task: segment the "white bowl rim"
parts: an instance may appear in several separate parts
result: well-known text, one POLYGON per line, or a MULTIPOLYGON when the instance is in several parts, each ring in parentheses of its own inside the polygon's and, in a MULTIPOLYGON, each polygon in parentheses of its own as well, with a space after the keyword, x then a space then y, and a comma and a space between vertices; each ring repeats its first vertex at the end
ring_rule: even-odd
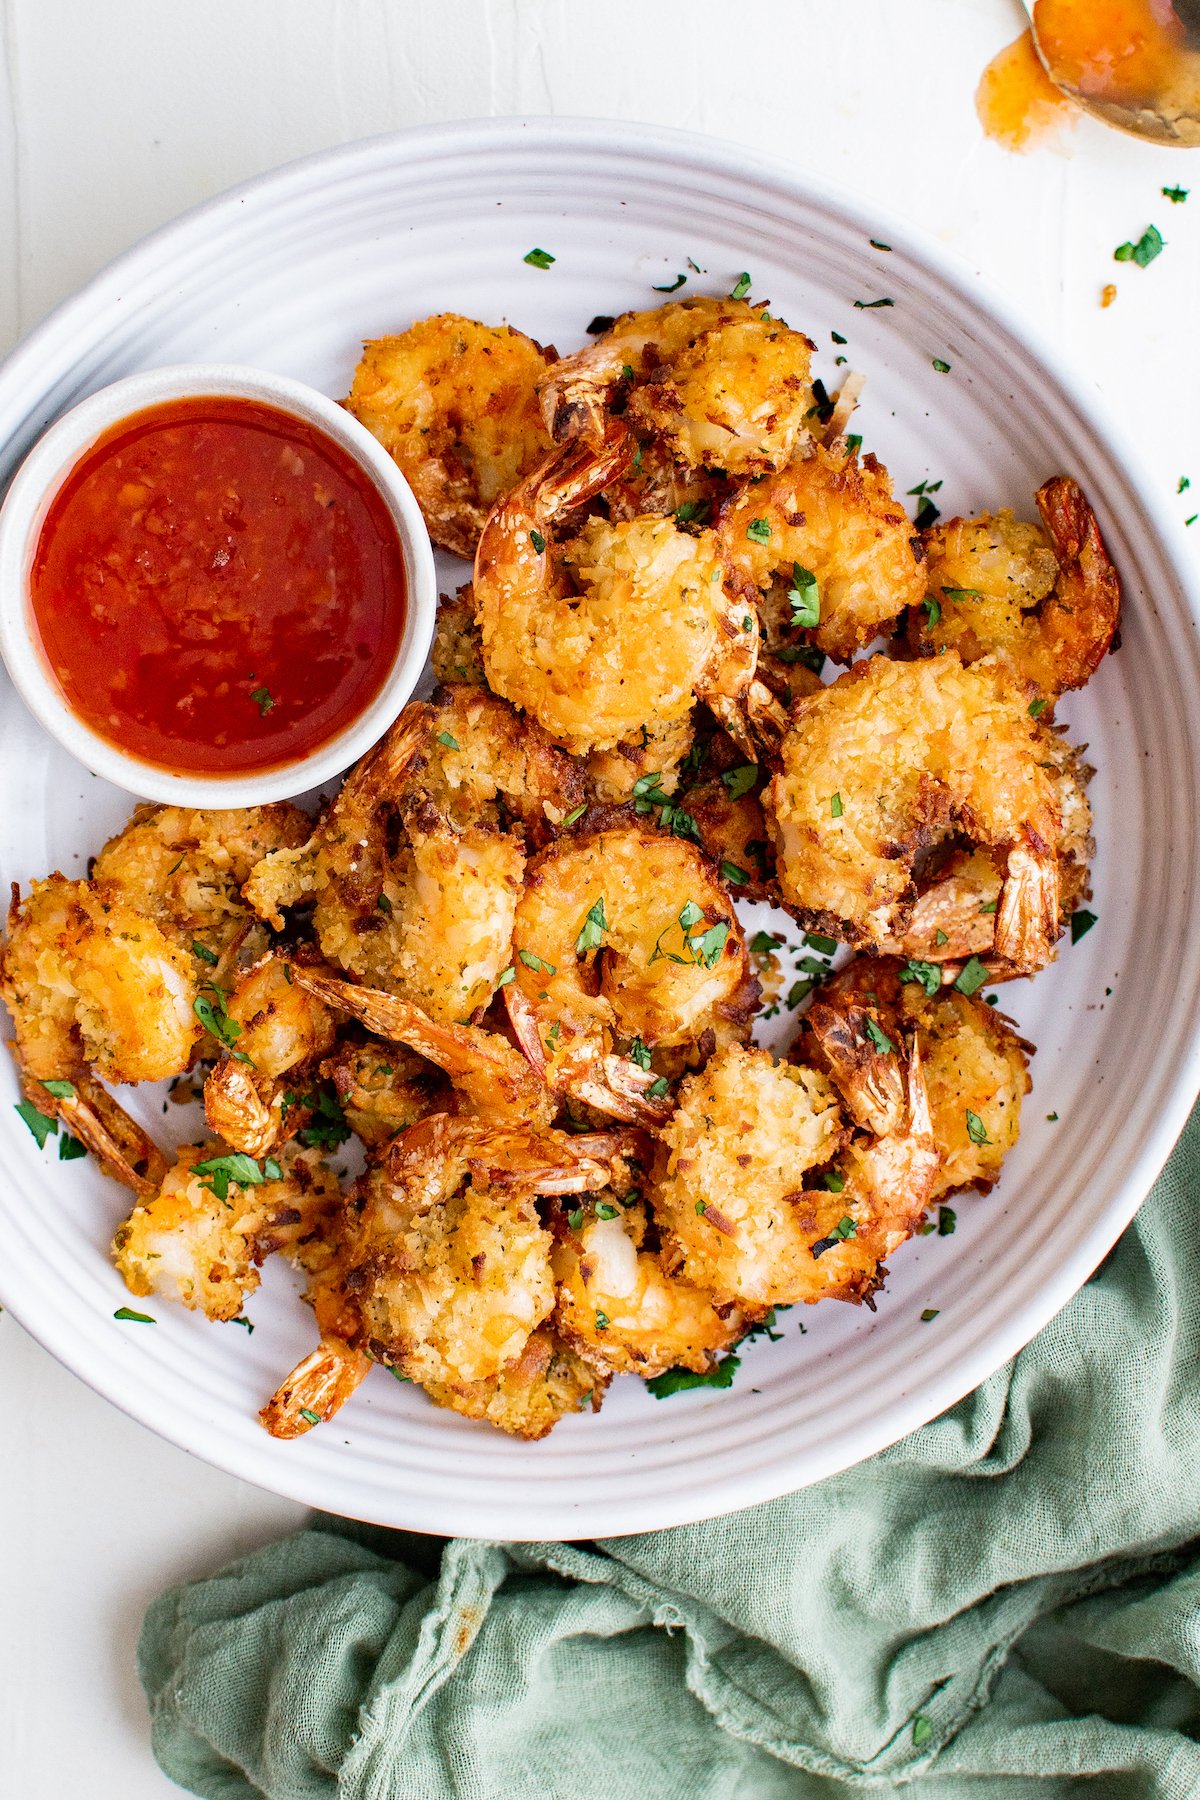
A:
POLYGON ((345 770, 383 735, 421 680, 432 639, 438 586, 428 531, 406 478, 372 434, 341 406, 307 383, 240 363, 171 363, 125 376, 88 395, 49 425, 19 464, 0 508, 0 653, 19 694, 43 728, 92 772, 144 799, 196 807, 232 807, 286 800, 318 787, 345 770), (404 560, 407 610, 397 650, 374 700, 345 727, 307 754, 257 774, 222 776, 177 772, 144 759, 101 736, 74 712, 47 666, 33 619, 28 577, 45 518, 59 491, 91 447, 104 433, 150 409, 179 399, 223 397, 254 401, 315 427, 352 458, 383 499, 404 560))
MULTIPOLYGON (((177 216, 120 254, 25 337, 0 367, 0 406, 28 413, 73 367, 78 335, 91 347, 98 310, 110 316, 138 298, 134 280, 152 288, 160 266, 204 218, 267 193, 278 204, 313 182, 393 158, 399 146, 416 158, 452 149, 484 158, 520 141, 551 158, 564 147, 627 156, 633 170, 649 155, 684 160, 691 171, 755 183, 801 197, 902 251, 952 295, 989 317, 1048 368, 1091 432, 1106 446, 1121 444, 1120 468, 1160 543, 1195 623, 1200 627, 1200 596, 1182 528, 1149 478, 1143 460, 1124 445, 1124 429, 1098 390, 1058 345, 964 259, 887 211, 780 161, 714 137, 653 125, 605 119, 514 116, 411 127, 323 150, 266 171, 177 216)), ((638 1495, 622 1506, 608 1501, 602 1513, 583 1496, 567 1518, 560 1503, 541 1504, 533 1486, 523 1503, 521 1528, 504 1534, 521 1542, 556 1537, 617 1537, 720 1516, 776 1498, 842 1471, 899 1440, 962 1399, 1030 1341, 1080 1288, 1137 1212, 1185 1125, 1200 1086, 1200 1013, 1184 1040, 1174 1082, 1164 1090, 1156 1124, 1131 1153, 1120 1188, 1034 1295, 940 1380, 907 1394, 892 1407, 885 1432, 837 1437, 762 1468, 699 1476, 686 1507, 677 1496, 638 1495)), ((141 1404, 131 1382, 127 1394, 104 1396, 166 1438, 227 1472, 306 1505, 356 1517, 337 1473, 278 1462, 250 1469, 220 1429, 193 1418, 185 1435, 167 1407, 141 1404)), ((443 1492, 432 1499, 428 1522, 384 1521, 445 1534, 496 1535, 490 1504, 443 1492)), ((61 1361, 93 1386, 92 1373, 53 1311, 23 1311, 21 1294, 5 1295, 0 1267, 0 1300, 61 1361)))

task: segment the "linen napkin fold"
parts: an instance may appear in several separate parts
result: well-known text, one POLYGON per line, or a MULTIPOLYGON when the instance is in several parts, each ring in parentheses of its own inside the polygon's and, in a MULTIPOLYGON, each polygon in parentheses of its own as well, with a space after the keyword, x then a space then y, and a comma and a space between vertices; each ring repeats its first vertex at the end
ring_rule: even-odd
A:
POLYGON ((214 1800, 774 1800, 900 1789, 939 1800, 1054 1800, 1067 1793, 1113 1800, 1196 1800, 1200 1785, 1200 1108, 1149 1199, 1101 1270, 1017 1358, 954 1408, 871 1461, 795 1495, 712 1522, 590 1545, 441 1541, 328 1520, 155 1601, 146 1617, 139 1657, 160 1767, 186 1789, 214 1800))

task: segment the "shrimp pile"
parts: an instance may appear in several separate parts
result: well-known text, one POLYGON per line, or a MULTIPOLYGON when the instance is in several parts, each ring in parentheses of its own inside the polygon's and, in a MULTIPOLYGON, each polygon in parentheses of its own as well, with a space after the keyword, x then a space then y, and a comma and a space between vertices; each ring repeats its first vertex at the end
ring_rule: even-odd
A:
POLYGON ((281 1441, 301 1436, 348 1404, 377 1365, 463 1418, 536 1440, 569 1414, 597 1411, 616 1376, 641 1376, 655 1394, 732 1380, 736 1347, 786 1308, 834 1299, 875 1308, 891 1260, 950 1197, 990 1190, 1018 1137, 1033 1048, 983 988, 1041 971, 1091 889, 1090 769, 1054 714, 1118 641, 1120 586, 1086 496, 1064 475, 1037 489, 1037 523, 1004 510, 915 528, 879 459, 846 431, 862 380, 830 398, 812 372, 813 343, 750 295, 746 276, 728 299, 697 297, 595 323, 593 343, 561 359, 515 329, 443 314, 367 344, 347 403, 407 475, 435 542, 473 565, 439 610, 431 697, 413 701, 314 816, 291 804, 200 812, 143 804, 76 881, 54 872, 13 894, 0 970, 27 1124, 69 1157, 88 1153, 132 1198, 112 1240, 116 1268, 133 1296, 241 1324, 275 1252, 296 1269, 313 1322, 311 1348, 262 1405, 263 1426, 281 1441), (204 1127, 182 1143, 158 1143, 111 1089, 160 1080, 203 1102, 204 1127), (757 1021, 803 1007, 782 1053, 754 1043, 757 1021), (748 929, 737 903, 750 900, 806 933, 748 929))

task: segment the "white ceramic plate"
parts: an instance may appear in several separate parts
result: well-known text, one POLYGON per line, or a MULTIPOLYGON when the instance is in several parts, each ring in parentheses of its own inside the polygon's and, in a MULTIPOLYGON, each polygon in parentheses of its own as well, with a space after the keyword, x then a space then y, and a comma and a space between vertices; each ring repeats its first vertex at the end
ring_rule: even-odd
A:
MULTIPOLYGON (((990 1198, 960 1200, 956 1235, 920 1239, 897 1255, 877 1313, 832 1304, 784 1313, 781 1340, 750 1344, 733 1387, 654 1400, 632 1379, 615 1382, 600 1417, 569 1418, 543 1443, 527 1446, 436 1408, 378 1371, 335 1421, 292 1445, 273 1442, 258 1426, 255 1410, 312 1340, 285 1269, 272 1266, 249 1307, 254 1335, 154 1302, 154 1327, 113 1321, 127 1296, 106 1253, 124 1198, 85 1162, 60 1165, 0 1106, 0 1300, 62 1361, 136 1418, 212 1463, 300 1501, 390 1525, 501 1537, 598 1536, 668 1526, 768 1499, 855 1463, 942 1411, 1012 1355, 1077 1289, 1135 1212, 1180 1130, 1199 1082, 1196 782, 1200 672, 1195 599, 1172 547, 1176 528, 1128 463, 1099 405, 970 274, 901 227, 738 150, 645 128, 546 121, 446 126, 357 145, 288 167, 193 212, 120 259, 40 328, 0 371, 0 454, 7 473, 58 411, 109 380, 159 363, 215 358, 262 366, 344 395, 362 340, 441 309, 512 322, 564 350, 577 345, 591 316, 654 303, 651 287, 698 263, 684 291, 725 291, 748 269, 754 290, 819 343, 819 371, 831 382, 834 329, 870 385, 856 425, 889 466, 898 492, 933 478, 944 513, 1009 503, 1029 514, 1034 486, 1060 470, 1077 476, 1091 497, 1126 585, 1124 647, 1062 711, 1097 766, 1096 928, 1036 982, 1007 989, 1003 1000, 1039 1047, 1021 1142, 990 1198), (522 263, 533 245, 557 257, 547 272, 522 263), (892 308, 853 307, 887 295, 892 308)), ((128 812, 128 798, 87 775, 45 736, 7 690, 0 727, 0 879, 25 881, 56 867, 73 876, 128 812)), ((142 1118, 176 1140, 195 1123, 139 1093, 142 1118)))

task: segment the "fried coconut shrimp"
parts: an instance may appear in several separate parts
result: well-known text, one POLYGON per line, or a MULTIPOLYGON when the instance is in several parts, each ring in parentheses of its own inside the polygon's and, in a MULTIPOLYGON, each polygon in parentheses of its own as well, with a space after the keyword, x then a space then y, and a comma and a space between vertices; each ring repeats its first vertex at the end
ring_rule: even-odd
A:
POLYGON ((556 439, 563 440, 582 434, 600 443, 614 400, 623 402, 625 416, 635 431, 658 440, 685 469, 712 468, 742 477, 780 466, 806 436, 805 418, 813 399, 809 380, 812 342, 747 300, 696 297, 621 316, 593 344, 555 363, 541 385, 543 414, 556 439))
POLYGON ((362 981, 410 1000, 440 1023, 463 1019, 488 1000, 510 958, 511 925, 525 865, 524 832, 536 843, 584 797, 581 774, 532 721, 521 720, 504 702, 476 687, 444 689, 431 703, 411 702, 386 736, 353 771, 305 846, 261 862, 245 887, 248 901, 278 930, 284 908, 311 901, 317 942, 327 960, 362 981))
POLYGON ((209 966, 237 946, 254 917, 241 897, 241 888, 256 865, 268 855, 306 843, 312 824, 302 809, 287 802, 256 807, 201 811, 172 806, 139 805, 125 828, 108 841, 95 860, 94 878, 110 884, 125 902, 156 923, 186 950, 200 943, 199 960, 209 966))
POLYGON ((303 1240, 317 1233, 341 1203, 336 1178, 322 1165, 318 1152, 289 1148, 261 1164, 211 1143, 183 1146, 157 1191, 139 1204, 116 1233, 113 1246, 117 1268, 133 1295, 166 1297, 219 1322, 236 1318, 260 1282, 259 1269, 266 1256, 279 1249, 296 1257, 303 1240))
POLYGON ((1028 713, 1030 689, 992 659, 964 668, 956 655, 900 664, 880 655, 859 663, 822 692, 795 704, 781 747, 781 768, 767 788, 763 802, 777 851, 780 889, 805 925, 860 945, 877 945, 904 932, 916 897, 912 871, 919 853, 954 831, 998 854, 1006 871, 993 926, 996 953, 1027 972, 1048 961, 1058 928, 1058 869, 1055 848, 1063 822, 1050 770, 1043 769, 1038 728, 1028 713))
POLYGON ((938 972, 929 965, 886 958, 856 957, 827 984, 805 1018, 797 1050, 818 1063, 838 1085, 857 1122, 875 1130, 891 1129, 903 1107, 903 1065, 899 1045, 918 1032, 931 1124, 940 1159, 928 1201, 971 1188, 986 1192, 998 1179, 1004 1159, 1017 1142, 1023 1098, 1031 1086, 1027 1070, 1030 1047, 1017 1034, 1011 1022, 982 999, 936 983, 938 972))
POLYGON ((432 1112, 447 1110, 451 1092, 441 1072, 414 1051, 398 1043, 383 1044, 369 1035, 341 1039, 319 1066, 320 1077, 331 1084, 349 1128, 365 1145, 376 1149, 432 1112))
POLYGON ((551 1326, 542 1326, 532 1333, 519 1357, 487 1381, 450 1383, 425 1382, 425 1391, 436 1404, 488 1423, 512 1435, 532 1441, 544 1437, 566 1414, 598 1410, 611 1376, 593 1366, 558 1337, 551 1326))
POLYGON ((965 664, 987 655, 1010 661, 1043 699, 1052 701, 1065 690, 1084 686, 1113 644, 1119 621, 1121 595, 1119 578, 1105 548, 1095 516, 1078 484, 1066 477, 1055 477, 1035 493, 1043 526, 1019 522, 1008 509, 971 520, 955 519, 934 525, 924 533, 926 601, 909 612, 907 636, 910 648, 920 655, 936 655, 945 647, 955 650, 965 664))
POLYGON ((759 994, 740 926, 727 893, 704 856, 690 844, 650 829, 627 827, 559 841, 531 862, 514 925, 514 975, 503 994, 520 1047, 549 1087, 617 1118, 653 1122, 669 1110, 664 1081, 651 1069, 651 1050, 706 1041, 711 1047, 745 1034, 759 994))
MULTIPOLYGON (((945 979, 950 980, 964 960, 973 955, 985 960, 990 978, 998 981, 1026 972, 1022 966, 997 953, 997 927, 1006 873, 1005 858, 994 850, 958 845, 951 841, 940 847, 917 877, 918 897, 906 927, 897 937, 880 941, 881 952, 949 965, 945 979)), ((1085 789, 1092 772, 1079 749, 1069 744, 1059 728, 1040 723, 1036 736, 1039 764, 1049 775, 1053 796, 1062 821, 1056 843, 1058 866, 1058 917, 1036 922, 1052 941, 1067 927, 1072 913, 1090 895, 1090 868, 1094 847, 1091 810, 1085 789)))
POLYGON ((33 884, 23 902, 15 886, 8 916, 8 935, 0 960, 0 993, 12 1017, 22 1069, 35 1081, 70 1080, 87 1068, 106 1082, 127 1083, 173 1077, 188 1068, 201 1028, 193 1009, 197 994, 193 960, 162 929, 129 906, 110 882, 70 881, 58 873, 33 884))
POLYGON ((679 1107, 662 1132, 666 1164, 652 1191, 655 1213, 676 1252, 681 1274, 721 1300, 756 1309, 830 1297, 858 1300, 869 1296, 880 1283, 880 1264, 916 1227, 928 1202, 937 1162, 919 1056, 915 1043, 906 1065, 902 1111, 887 1136, 856 1136, 848 1131, 836 1089, 818 1069, 776 1064, 767 1052, 731 1046, 681 1085, 679 1107), (827 1186, 820 1177, 803 1186, 805 1174, 837 1162, 827 1186))
POLYGON ((307 1111, 295 1105, 295 1088, 305 1069, 332 1048, 335 1036, 334 1018, 313 992, 300 985, 291 962, 284 956, 266 955, 244 974, 227 1000, 227 1032, 236 1047, 222 1056, 204 1083, 205 1118, 210 1128, 233 1148, 257 1158, 307 1121, 307 1111))
POLYGON ((723 554, 740 577, 746 597, 764 608, 767 641, 781 647, 794 641, 793 626, 803 625, 809 640, 838 661, 849 662, 856 652, 893 624, 905 607, 915 607, 925 590, 908 515, 893 496, 887 471, 871 454, 860 460, 839 444, 829 448, 819 445, 762 481, 742 488, 721 517, 718 533, 723 554))
POLYGON ((470 559, 491 506, 523 478, 549 450, 551 439, 543 426, 535 388, 553 357, 527 336, 507 326, 489 326, 451 313, 421 320, 401 334, 367 342, 345 406, 382 443, 408 480, 436 545, 470 559))
POLYGON ((717 1355, 743 1337, 750 1321, 736 1305, 717 1306, 710 1295, 668 1270, 663 1255, 652 1239, 647 1209, 639 1201, 623 1206, 615 1195, 595 1197, 568 1216, 568 1231, 556 1242, 552 1260, 558 1291, 556 1320, 560 1334, 589 1364, 607 1374, 630 1373, 651 1377, 677 1366, 703 1373, 715 1365, 717 1355))
POLYGON ((579 754, 637 740, 644 724, 667 725, 686 717, 696 699, 737 699, 752 681, 758 645, 755 612, 726 594, 715 535, 709 530, 693 535, 665 518, 643 517, 615 523, 592 517, 565 543, 555 542, 556 523, 570 510, 602 488, 629 453, 625 427, 615 419, 598 451, 572 440, 493 510, 481 538, 475 564, 474 591, 487 677, 493 689, 536 718, 553 739, 579 754))
POLYGON ((476 623, 473 585, 468 581, 453 596, 442 593, 439 597, 431 655, 432 670, 439 683, 451 686, 464 683, 486 688, 486 675, 483 664, 481 635, 476 623))

